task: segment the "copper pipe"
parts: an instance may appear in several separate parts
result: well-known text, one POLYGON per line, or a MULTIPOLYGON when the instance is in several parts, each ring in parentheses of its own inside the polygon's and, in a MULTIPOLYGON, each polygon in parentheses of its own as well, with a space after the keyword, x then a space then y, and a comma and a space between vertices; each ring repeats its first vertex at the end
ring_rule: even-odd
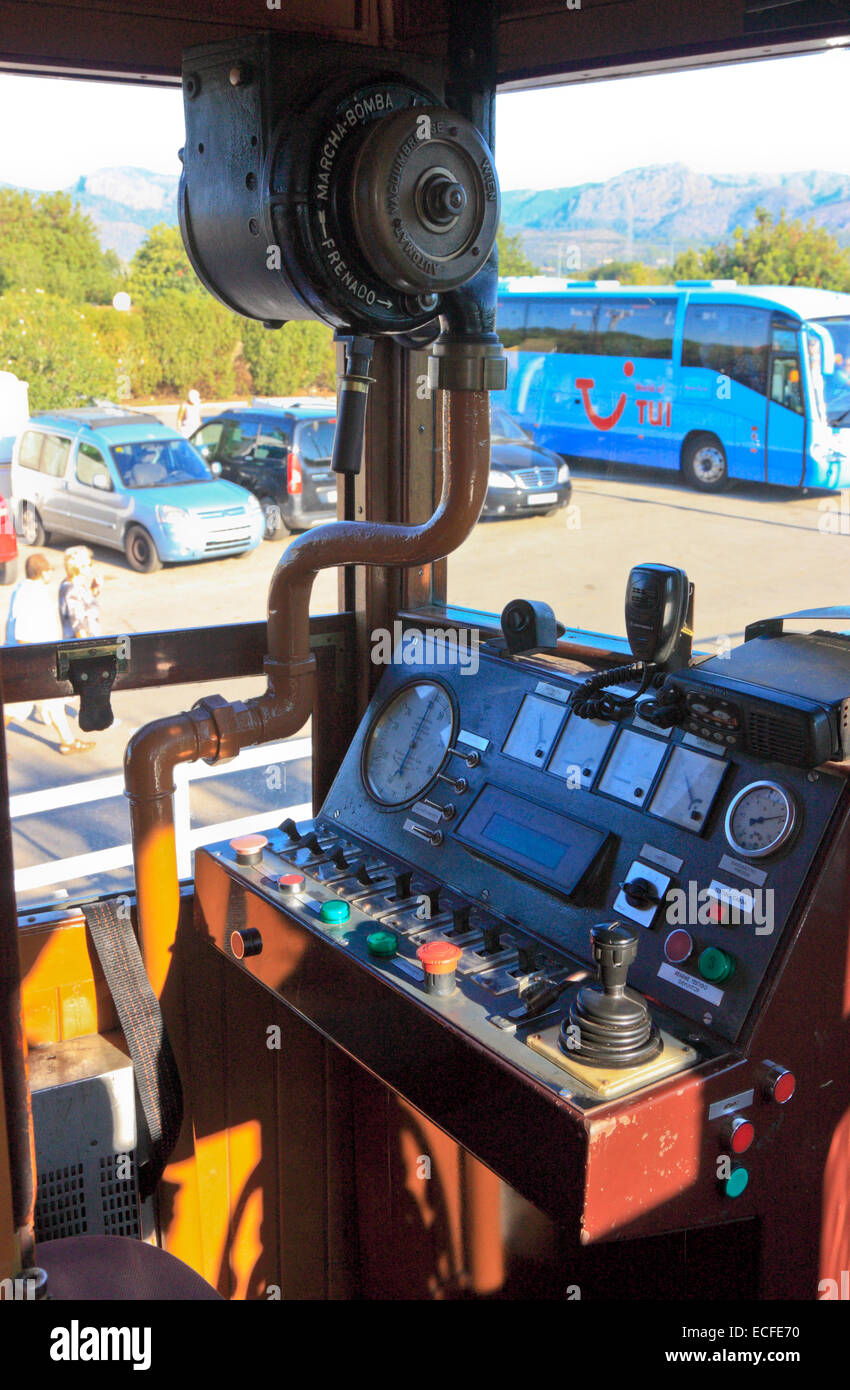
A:
POLYGON ((489 393, 485 391, 446 393, 446 461, 440 503, 429 521, 420 526, 385 525, 348 521, 333 523, 302 535, 287 548, 273 576, 269 592, 267 678, 266 694, 245 703, 228 703, 216 697, 198 703, 192 711, 149 724, 132 736, 125 755, 125 785, 130 804, 141 950, 156 994, 161 994, 177 929, 179 893, 173 807, 174 768, 180 763, 204 758, 210 762, 235 756, 242 748, 287 737, 301 729, 313 710, 315 662, 310 653, 309 606, 313 583, 321 569, 349 564, 414 566, 434 562, 457 548, 474 528, 482 509, 489 480, 489 393))
POLYGON ((433 516, 421 526, 389 525, 344 521, 299 536, 284 552, 272 578, 269 596, 269 657, 284 663, 309 652, 309 599, 317 573, 324 568, 349 564, 413 566, 441 559, 459 547, 475 526, 484 503, 489 479, 489 393, 485 391, 447 393, 447 459, 440 502, 433 516))

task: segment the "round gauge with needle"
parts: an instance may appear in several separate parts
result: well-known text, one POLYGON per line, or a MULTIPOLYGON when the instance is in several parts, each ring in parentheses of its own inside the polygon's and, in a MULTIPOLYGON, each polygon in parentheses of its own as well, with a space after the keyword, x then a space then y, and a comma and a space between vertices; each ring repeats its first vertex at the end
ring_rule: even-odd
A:
POLYGON ((400 688, 375 716, 365 741, 362 763, 364 785, 374 798, 385 805, 400 805, 419 797, 443 766, 454 733, 455 715, 451 698, 446 688, 435 681, 416 680, 400 688))
POLYGON ((739 855, 749 858, 763 857, 773 853, 788 841, 795 827, 797 816, 795 803, 790 793, 779 784, 768 781, 757 781, 745 787, 733 797, 726 814, 725 829, 728 842, 739 855))

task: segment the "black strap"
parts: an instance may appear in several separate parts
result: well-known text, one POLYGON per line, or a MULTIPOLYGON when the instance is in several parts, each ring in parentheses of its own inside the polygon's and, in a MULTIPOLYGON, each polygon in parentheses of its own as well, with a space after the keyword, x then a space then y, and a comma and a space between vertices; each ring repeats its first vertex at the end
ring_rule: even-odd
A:
POLYGON ((182 1087, 158 1001, 147 977, 129 914, 118 909, 127 899, 100 901, 84 905, 82 909, 113 999, 134 1067, 136 1085, 149 1131, 151 1150, 149 1161, 139 1168, 139 1191, 142 1198, 151 1195, 160 1179, 178 1137, 183 1115, 182 1087))

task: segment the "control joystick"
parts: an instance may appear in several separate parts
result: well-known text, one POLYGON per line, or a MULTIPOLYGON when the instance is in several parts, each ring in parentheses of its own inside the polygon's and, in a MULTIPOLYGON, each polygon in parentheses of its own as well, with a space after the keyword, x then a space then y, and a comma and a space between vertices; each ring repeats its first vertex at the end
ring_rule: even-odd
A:
POLYGON ((644 999, 626 990, 628 968, 637 956, 638 941, 634 931, 615 922, 594 926, 591 930, 592 953, 599 972, 599 982, 579 988, 561 1025, 559 1043, 565 1052, 590 1065, 618 1068, 639 1066, 651 1060, 662 1051, 663 1042, 644 999))

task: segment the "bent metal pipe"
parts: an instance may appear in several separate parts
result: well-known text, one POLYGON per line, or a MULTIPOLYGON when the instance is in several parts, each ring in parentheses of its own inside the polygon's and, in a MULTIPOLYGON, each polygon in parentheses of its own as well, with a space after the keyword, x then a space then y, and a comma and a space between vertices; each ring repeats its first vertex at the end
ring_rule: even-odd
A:
POLYGON ((286 548, 271 580, 268 610, 268 655, 264 663, 268 684, 265 694, 246 702, 226 702, 217 695, 198 702, 191 711, 149 723, 131 738, 125 754, 125 787, 130 806, 141 949, 154 991, 160 995, 168 972, 179 912, 179 889, 173 804, 175 767, 180 763, 202 759, 213 762, 234 757, 244 748, 296 734, 311 714, 315 695, 315 662, 309 647, 309 604, 313 584, 320 570, 347 564, 408 567, 432 563, 458 549, 477 523, 488 487, 490 436, 488 390, 446 391, 444 421, 447 459, 440 502, 430 520, 419 526, 340 521, 304 534, 286 548))

